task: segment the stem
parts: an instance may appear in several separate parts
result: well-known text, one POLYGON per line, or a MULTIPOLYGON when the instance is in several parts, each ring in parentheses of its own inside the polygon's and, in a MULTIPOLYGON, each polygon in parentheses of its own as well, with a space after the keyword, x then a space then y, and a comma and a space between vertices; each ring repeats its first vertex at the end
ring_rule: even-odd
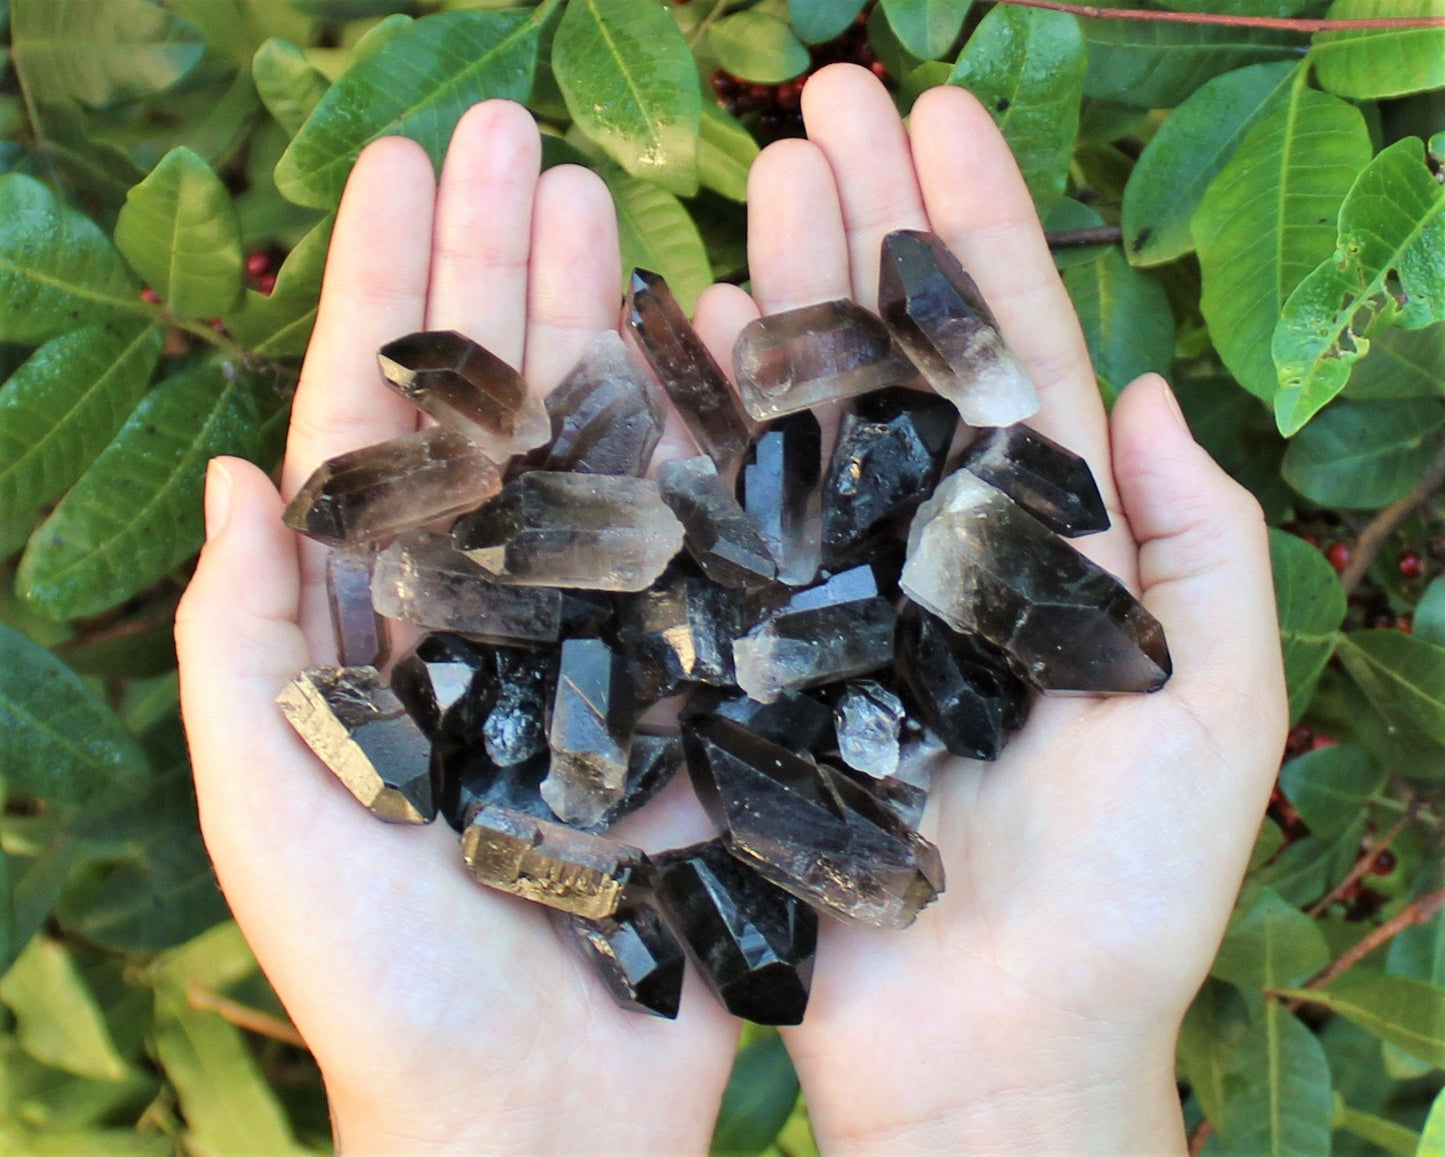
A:
POLYGON ((687 42, 690 47, 695 47, 705 34, 710 25, 731 6, 731 0, 716 0, 716 2, 708 12, 694 28, 687 38, 687 42))
POLYGON ((1331 905, 1345 896, 1349 890, 1369 873, 1377 856, 1392 845, 1414 819, 1413 807, 1407 807, 1406 812, 1384 836, 1381 840, 1371 846, 1361 854, 1346 877, 1333 889, 1305 911, 1308 916, 1315 917, 1326 911, 1331 905))
POLYGON ((187 988, 187 1004, 191 1009, 214 1011, 229 1023, 241 1029, 303 1049, 308 1048, 300 1034, 288 1021, 262 1012, 193 984, 187 988))
POLYGON ((1095 244, 1113 244, 1122 240, 1122 229, 1118 226, 1105 225, 1096 227, 1046 232, 1045 237, 1050 249, 1083 247, 1095 244))
POLYGON ((1411 28, 1445 28, 1445 17, 1395 17, 1358 19, 1286 18, 1132 9, 1102 8, 1098 6, 1060 2, 1056 0, 997 0, 1002 3, 1061 12, 1100 19, 1147 21, 1284 30, 1302 34, 1335 31, 1395 30, 1411 28))
MULTIPOLYGON (((1445 906, 1445 888, 1418 897, 1404 908, 1394 917, 1379 926, 1301 986, 1309 990, 1322 988, 1408 928, 1428 921, 1445 906)), ((1305 1002, 1304 998, 1294 997, 1288 1001, 1289 1011, 1297 1011, 1305 1002)))
POLYGON ((1198 1157, 1213 1134, 1214 1130, 1211 1120, 1203 1119, 1188 1138, 1188 1151, 1189 1157, 1198 1157))
POLYGON ((1357 538, 1351 559, 1341 575, 1341 581, 1347 594, 1353 591, 1365 577, 1380 551, 1403 522, 1423 503, 1431 499, 1445 483, 1445 444, 1443 442, 1434 459, 1414 488, 1405 496, 1383 509, 1366 525, 1357 538))

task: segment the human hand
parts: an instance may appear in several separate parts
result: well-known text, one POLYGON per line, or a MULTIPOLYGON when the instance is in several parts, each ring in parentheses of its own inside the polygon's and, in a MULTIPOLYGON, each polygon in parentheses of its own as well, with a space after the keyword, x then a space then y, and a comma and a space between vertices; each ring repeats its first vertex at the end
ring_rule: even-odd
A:
POLYGON ((1175 666, 1172 681, 1152 696, 1042 699, 996 765, 957 760, 937 777, 924 832, 939 844, 948 891, 903 935, 824 923, 807 1020, 785 1034, 823 1151, 1061 1152, 1161 1153, 1184 1147, 1172 1062, 1178 1026, 1219 945, 1283 748, 1286 710, 1265 531, 1258 505, 1195 445, 1164 382, 1151 374, 1130 385, 1106 419, 1074 310, 1055 270, 1016 164, 985 110, 961 88, 939 88, 918 99, 906 133, 887 94, 865 69, 837 64, 812 77, 802 99, 810 141, 784 141, 764 150, 749 178, 749 256, 754 298, 731 286, 714 286, 699 301, 697 327, 725 365, 737 330, 758 315, 847 295, 875 308, 880 241, 893 228, 937 231, 971 273, 1042 394, 1042 409, 1029 423, 1088 459, 1111 511, 1113 529, 1075 544, 1136 592, 1166 628, 1175 666))

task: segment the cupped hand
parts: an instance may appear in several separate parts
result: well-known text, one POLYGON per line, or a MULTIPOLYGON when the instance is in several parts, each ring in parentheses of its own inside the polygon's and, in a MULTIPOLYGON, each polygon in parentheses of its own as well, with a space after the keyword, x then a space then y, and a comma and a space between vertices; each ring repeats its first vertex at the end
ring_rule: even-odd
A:
POLYGON ((1172 1063, 1179 1022, 1218 948, 1283 748, 1286 710, 1265 530, 1258 504, 1195 444, 1166 384, 1151 374, 1131 384, 1106 417, 1074 310, 1054 266, 1018 168, 986 110, 962 88, 937 88, 918 99, 906 131, 885 91, 865 69, 838 64, 812 77, 802 97, 809 140, 775 143, 754 164, 749 183, 749 252, 752 292, 716 285, 699 302, 697 325, 723 362, 740 326, 762 314, 847 295, 876 308, 880 241, 889 230, 922 227, 940 234, 974 278, 1039 389, 1043 405, 1030 424, 1088 459, 1112 514, 1112 529, 1074 544, 1127 584, 1167 629, 1174 678, 1155 695, 1037 700, 1027 725, 993 765, 957 759, 936 780, 924 831, 942 848, 948 890, 904 933, 852 929, 824 921, 810 1006, 803 1026, 785 1032, 824 1152, 875 1151, 1166 1153, 1184 1144, 1172 1063))

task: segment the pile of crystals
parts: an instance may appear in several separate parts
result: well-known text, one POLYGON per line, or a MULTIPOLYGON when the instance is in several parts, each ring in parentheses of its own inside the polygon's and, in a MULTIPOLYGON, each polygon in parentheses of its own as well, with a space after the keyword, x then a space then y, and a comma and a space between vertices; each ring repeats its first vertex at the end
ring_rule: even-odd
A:
POLYGON ((557 909, 622 1007, 675 1017, 687 955, 731 1013, 760 1023, 797 1024, 805 1011, 820 913, 852 924, 902 929, 944 888, 940 851, 916 831, 940 754, 992 761, 1024 719, 1030 692, 1151 692, 1167 679, 1171 665, 1161 627, 1123 586, 1063 540, 1108 527, 1098 490, 1084 460, 1023 425, 1038 399, 971 280, 936 236, 905 230, 884 241, 879 316, 843 299, 764 317, 743 329, 733 354, 741 403, 659 276, 635 272, 622 317, 646 368, 615 333, 602 334, 544 405, 506 363, 455 332, 414 333, 381 349, 383 376, 437 424, 323 463, 285 512, 286 524, 333 547, 327 569, 342 666, 306 669, 278 699, 301 736, 363 804, 388 822, 427 823, 439 814, 461 833, 462 859, 478 882, 557 909), (702 843, 652 855, 605 834, 684 768, 720 835, 702 843), (704 454, 649 466, 665 420, 659 382, 704 454), (379 615, 431 631, 384 676, 386 628, 379 615), (817 406, 840 416, 826 463, 817 406))

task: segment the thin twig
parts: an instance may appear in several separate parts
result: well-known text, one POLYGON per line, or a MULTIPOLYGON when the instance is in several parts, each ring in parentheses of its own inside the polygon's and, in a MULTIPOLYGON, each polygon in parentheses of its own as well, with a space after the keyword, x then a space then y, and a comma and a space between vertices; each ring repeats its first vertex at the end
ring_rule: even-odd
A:
POLYGON ((1302 33, 1345 31, 1396 30, 1415 28, 1445 28, 1445 17, 1392 17, 1349 19, 1307 18, 1288 18, 1132 9, 1101 8, 1096 6, 1061 2, 1057 0, 997 0, 1002 3, 1061 12, 1091 18, 1271 29, 1302 33))
POLYGON ((1445 484, 1445 445, 1443 443, 1431 464, 1414 488, 1403 497, 1380 511, 1363 529, 1356 540, 1350 561, 1341 574, 1341 580, 1346 593, 1352 592, 1364 578, 1380 551, 1403 522, 1423 503, 1431 499, 1445 484))
POLYGON ((1378 842, 1371 845, 1358 859, 1348 874, 1337 886, 1306 910, 1306 914, 1312 917, 1322 914, 1333 904, 1346 896, 1352 887, 1361 881, 1371 870, 1378 855, 1389 848, 1414 819, 1414 811, 1411 807, 1378 842))
POLYGON ((1203 1118, 1188 1139, 1188 1157, 1197 1157, 1201 1153, 1214 1132, 1212 1121, 1203 1118))
POLYGON ((1122 240, 1122 229, 1118 226, 1105 225, 1096 227, 1068 230, 1051 231, 1044 234, 1050 249, 1072 248, 1098 244, 1113 244, 1122 240))
POLYGON ((229 1023, 241 1029, 303 1049, 308 1047, 298 1031, 288 1021, 254 1009, 193 984, 187 987, 187 1004, 191 1009, 214 1011, 229 1023))
MULTIPOLYGON (((1428 921, 1445 906, 1445 888, 1418 897, 1406 906, 1394 917, 1377 927, 1301 986, 1306 989, 1321 989, 1408 928, 1428 921)), ((1305 1002, 1304 998, 1294 997, 1288 1001, 1289 1011, 1297 1011, 1305 1002)))

